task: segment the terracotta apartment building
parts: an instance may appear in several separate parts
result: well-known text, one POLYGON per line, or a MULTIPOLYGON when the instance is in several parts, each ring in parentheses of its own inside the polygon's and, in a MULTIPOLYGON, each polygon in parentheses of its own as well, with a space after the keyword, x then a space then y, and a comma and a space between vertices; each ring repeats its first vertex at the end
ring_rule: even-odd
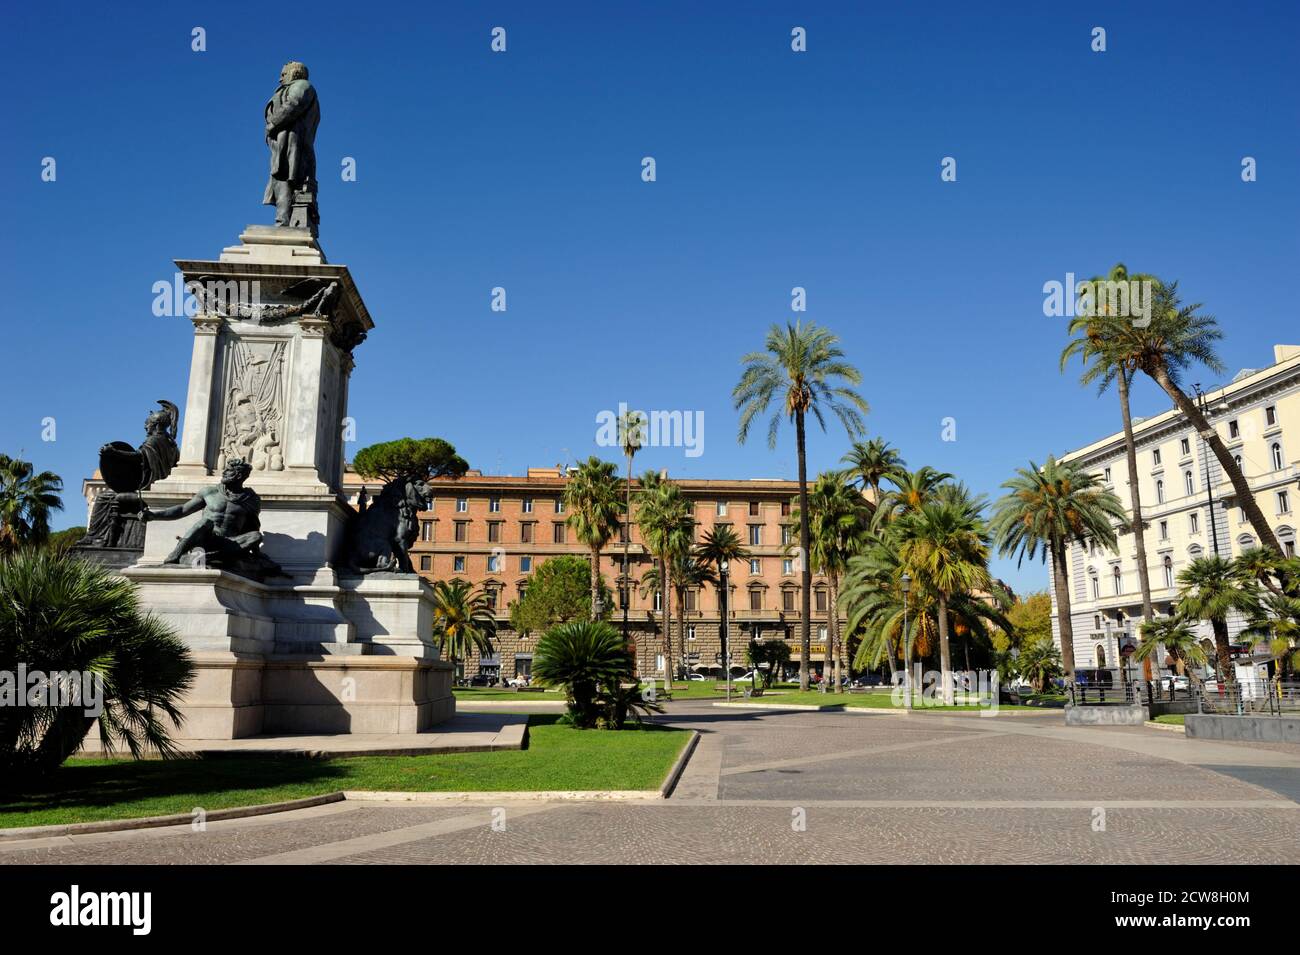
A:
MULTIPOLYGON (((496 602, 498 633, 492 657, 471 659, 464 668, 467 678, 482 671, 504 679, 529 673, 538 634, 520 635, 509 628, 509 605, 520 597, 534 571, 548 558, 562 553, 590 557, 588 548, 575 539, 561 500, 566 477, 559 468, 530 468, 524 477, 484 475, 472 470, 464 478, 435 480, 432 510, 420 514, 419 536, 410 553, 416 570, 430 580, 459 577, 486 588, 496 602)), ((736 667, 743 663, 743 648, 751 638, 789 640, 794 664, 798 665, 800 582, 796 562, 784 545, 799 535, 791 517, 791 502, 797 495, 797 482, 778 480, 682 480, 677 482, 694 505, 697 540, 713 527, 729 523, 753 556, 729 572, 729 633, 736 667)), ((641 675, 663 674, 665 662, 661 633, 662 601, 659 594, 643 594, 641 580, 653 564, 634 523, 630 530, 628 578, 622 577, 622 538, 617 536, 600 555, 600 570, 615 599, 612 620, 621 626, 623 600, 628 601, 629 630, 641 675)), ((687 592, 681 633, 673 626, 673 662, 684 652, 688 668, 699 673, 720 672, 720 604, 714 586, 687 592)), ((814 576, 811 664, 818 670, 825 660, 828 596, 825 578, 814 576)), ((360 481, 349 473, 345 490, 352 497, 360 490, 360 481)))

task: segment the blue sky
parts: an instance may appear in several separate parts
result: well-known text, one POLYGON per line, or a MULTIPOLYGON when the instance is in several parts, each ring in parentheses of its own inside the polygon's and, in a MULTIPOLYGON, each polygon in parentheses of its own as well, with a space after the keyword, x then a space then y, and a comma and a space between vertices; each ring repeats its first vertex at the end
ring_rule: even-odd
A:
MULTIPOLYGON (((1300 78, 1294 46, 1300 11, 1295 3, 1181 3, 963 4, 389 4, 316 3, 278 21, 261 3, 7 7, 0 39, 4 149, 0 151, 0 275, 5 323, 0 366, 0 448, 65 476, 67 509, 56 526, 85 522, 78 489, 105 440, 138 440, 143 416, 158 397, 183 403, 192 341, 188 321, 152 315, 153 282, 172 279, 174 258, 215 258, 248 223, 269 223, 260 112, 286 58, 305 60, 323 105, 318 152, 323 245, 331 261, 349 265, 378 327, 358 351, 350 398, 360 446, 404 435, 443 435, 483 471, 513 473, 597 453, 595 415, 619 405, 703 413, 704 454, 648 448, 636 463, 685 477, 795 476, 792 432, 770 452, 761 434, 739 447, 730 397, 742 353, 761 346, 768 325, 789 320, 791 287, 807 288, 807 318, 832 328, 863 375, 871 430, 900 447, 910 465, 933 464, 992 494, 1016 467, 1116 430, 1118 409, 1057 370, 1064 321, 1043 316, 1043 282, 1102 272, 1116 261, 1174 279, 1224 325, 1223 357, 1232 370, 1268 364, 1275 341, 1300 341, 1289 288, 1300 256, 1300 78), (789 50, 793 26, 807 28, 808 53, 789 50), (507 53, 489 51, 492 27, 507 29, 507 53), (957 158, 957 182, 940 182, 942 157, 957 158), (1256 157, 1259 181, 1241 182, 1242 157, 1256 157), (1107 29, 1107 52, 1090 51, 1092 27, 1107 29), (641 157, 656 158, 657 182, 641 181, 641 157), (340 181, 342 157, 356 159, 357 182, 340 181), (494 286, 507 289, 507 312, 490 311, 494 286), (191 51, 192 27, 206 29, 207 52, 191 51), (44 156, 57 159, 57 181, 40 180, 44 156), (956 419, 957 441, 942 441, 943 418, 956 419), (51 416, 57 440, 41 440, 51 416)), ((833 467, 847 446, 843 433, 810 436, 810 468, 833 467)), ((1045 585, 1043 567, 999 561, 994 569, 1021 590, 1045 585)), ((1163 397, 1143 384, 1135 397, 1139 414, 1165 409, 1163 397)))

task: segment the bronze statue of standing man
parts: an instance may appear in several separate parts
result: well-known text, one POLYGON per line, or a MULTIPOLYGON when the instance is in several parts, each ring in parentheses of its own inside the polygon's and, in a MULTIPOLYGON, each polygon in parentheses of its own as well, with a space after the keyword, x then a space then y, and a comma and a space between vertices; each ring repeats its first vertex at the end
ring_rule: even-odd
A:
POLYGON ((315 166, 314 140, 320 117, 320 112, 316 91, 308 81, 308 68, 300 61, 286 63, 280 74, 280 86, 265 106, 265 132, 270 151, 270 177, 262 203, 276 207, 276 225, 307 229, 313 236, 317 234, 319 218, 316 196, 317 184, 315 166))

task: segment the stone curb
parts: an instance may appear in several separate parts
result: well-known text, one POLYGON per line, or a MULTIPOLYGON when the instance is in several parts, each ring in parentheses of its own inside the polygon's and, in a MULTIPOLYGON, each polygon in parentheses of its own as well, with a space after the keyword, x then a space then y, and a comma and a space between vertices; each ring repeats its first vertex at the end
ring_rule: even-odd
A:
MULTIPOLYGON (((0 843, 42 837, 53 837, 187 825, 194 820, 190 813, 104 821, 4 829, 0 831, 0 843)), ((317 796, 257 805, 208 811, 204 818, 209 822, 244 818, 314 807, 343 801, 346 797, 342 791, 317 796)))
POLYGON ((754 703, 736 702, 728 703, 723 701, 711 704, 715 707, 744 709, 780 711, 808 711, 813 712, 842 711, 846 708, 844 704, 812 705, 804 704, 754 703))
POLYGON ((668 798, 677 783, 697 745, 701 734, 693 729, 691 735, 674 764, 670 769, 659 791, 662 798, 668 798))
POLYGON ((1182 725, 1161 723, 1153 721, 1146 721, 1143 725, 1150 728, 1153 728, 1169 732, 1176 732, 1184 735, 1186 727, 1182 725))

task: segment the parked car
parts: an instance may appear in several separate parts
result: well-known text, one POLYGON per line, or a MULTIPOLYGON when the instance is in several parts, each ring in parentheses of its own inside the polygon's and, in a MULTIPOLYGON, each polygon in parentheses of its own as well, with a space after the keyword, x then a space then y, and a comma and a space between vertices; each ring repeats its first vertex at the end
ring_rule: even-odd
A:
POLYGON ((693 672, 688 674, 686 678, 688 682, 706 682, 706 678, 701 674, 693 672))
POLYGON ((1172 687, 1176 690, 1181 690, 1185 691, 1190 689, 1190 679, 1185 675, 1163 676, 1160 681, 1160 689, 1165 692, 1169 691, 1172 683, 1172 687))
POLYGON ((507 680, 507 686, 516 688, 519 687, 526 687, 530 685, 530 678, 527 676, 517 676, 507 680))

